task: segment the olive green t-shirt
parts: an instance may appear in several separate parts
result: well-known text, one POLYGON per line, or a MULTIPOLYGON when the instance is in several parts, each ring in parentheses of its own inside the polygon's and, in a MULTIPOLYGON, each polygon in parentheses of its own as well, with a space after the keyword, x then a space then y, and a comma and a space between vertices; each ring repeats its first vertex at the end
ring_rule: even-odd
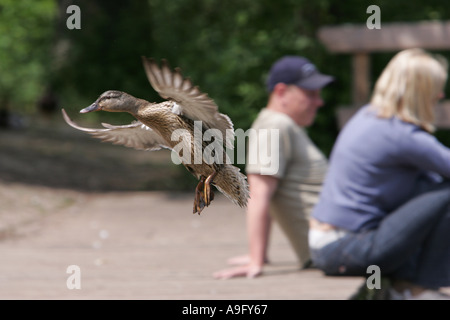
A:
POLYGON ((309 217, 313 207, 317 203, 327 168, 327 159, 309 138, 304 128, 300 127, 286 114, 266 109, 262 109, 252 126, 249 138, 246 167, 246 174, 269 174, 279 179, 279 185, 272 199, 270 213, 280 225, 290 241, 301 263, 305 263, 309 258, 308 238, 309 224, 309 217))

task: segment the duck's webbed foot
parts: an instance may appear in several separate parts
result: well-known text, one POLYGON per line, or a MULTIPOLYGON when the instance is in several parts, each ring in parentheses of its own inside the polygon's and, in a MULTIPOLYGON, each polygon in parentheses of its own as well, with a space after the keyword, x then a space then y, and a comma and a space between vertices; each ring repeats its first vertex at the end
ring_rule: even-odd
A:
POLYGON ((200 180, 195 190, 195 195, 193 211, 194 215, 196 213, 200 214, 204 207, 209 206, 211 202, 214 198, 214 193, 211 187, 213 180, 217 174, 217 172, 213 173, 206 178, 203 176, 201 176, 200 180))

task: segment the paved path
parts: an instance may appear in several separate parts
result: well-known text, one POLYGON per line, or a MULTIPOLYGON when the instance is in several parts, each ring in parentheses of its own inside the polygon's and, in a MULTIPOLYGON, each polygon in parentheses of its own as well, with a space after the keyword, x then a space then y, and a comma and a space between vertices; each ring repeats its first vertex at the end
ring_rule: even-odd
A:
MULTIPOLYGON (((201 216, 191 214, 193 193, 141 192, 137 190, 182 189, 183 175, 188 173, 168 162, 169 154, 160 151, 148 153, 102 143, 69 128, 58 116, 51 125, 47 123, 26 130, 2 131, 0 140, 0 299, 79 299, 226 300, 297 300, 301 299, 346 300, 365 282, 360 277, 326 277, 318 270, 298 271, 295 257, 281 232, 274 226, 269 253, 272 263, 264 269, 264 275, 255 279, 240 278, 228 280, 216 280, 212 278, 212 272, 226 267, 227 258, 247 252, 245 225, 245 212, 217 193, 212 206, 204 210, 201 216), (67 281, 77 273, 66 273, 69 266, 78 266, 81 289, 68 289, 67 281), (126 192, 102 193, 94 190, 129 190, 126 192)), ((191 177, 190 183, 194 188, 195 180, 191 177)))
POLYGON ((275 227, 271 241, 270 252, 272 264, 266 267, 264 275, 255 279, 240 278, 228 280, 216 280, 211 277, 213 272, 226 266, 226 258, 246 252, 245 213, 219 195, 201 216, 191 214, 192 194, 173 194, 157 192, 95 193, 90 194, 60 190, 55 194, 49 189, 35 194, 33 202, 39 203, 42 197, 60 202, 39 218, 23 224, 0 238, 0 250, 2 257, 0 264, 0 299, 160 299, 169 300, 192 299, 196 300, 263 299, 291 300, 296 299, 348 299, 363 282, 363 278, 339 277, 324 277, 319 270, 298 271, 292 251, 279 230, 275 227), (77 273, 67 273, 67 268, 72 265, 79 266, 81 289, 67 289, 68 278, 77 273))

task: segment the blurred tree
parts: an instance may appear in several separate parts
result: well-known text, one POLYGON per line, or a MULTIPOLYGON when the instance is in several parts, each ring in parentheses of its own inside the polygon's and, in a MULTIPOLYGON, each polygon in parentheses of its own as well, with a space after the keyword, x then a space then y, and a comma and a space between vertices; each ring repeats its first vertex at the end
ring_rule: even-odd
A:
MULTIPOLYGON (((67 7, 72 4, 79 5, 81 13, 81 29, 75 29, 71 30, 66 27, 66 20, 71 14, 65 14, 58 25, 58 45, 61 49, 59 53, 57 71, 55 78, 58 90, 63 97, 62 102, 66 108, 78 110, 82 107, 93 102, 102 92, 111 89, 121 90, 142 98, 149 98, 145 94, 151 91, 143 69, 140 57, 150 51, 150 12, 147 2, 141 0, 117 1, 113 3, 107 0, 85 1, 60 0, 59 5, 60 12, 66 12, 67 7)), ((121 114, 116 116, 121 119, 128 116, 121 114)), ((88 116, 98 116, 98 114, 88 116)))
MULTIPOLYGON (((268 0, 253 1, 247 0, 216 1, 210 0, 181 0, 168 4, 162 0, 151 0, 150 4, 152 15, 152 38, 154 43, 158 44, 153 51, 155 56, 168 58, 171 63, 182 67, 191 78, 216 101, 223 112, 229 114, 237 128, 248 129, 259 111, 267 103, 267 93, 265 87, 265 79, 272 63, 283 55, 290 54, 305 55, 315 62, 325 73, 332 71, 317 58, 326 54, 316 39, 316 29, 329 21, 327 10, 329 1, 318 1, 313 4, 309 1, 299 0, 285 0, 276 2, 268 0)), ((321 117, 327 126, 328 138, 323 139, 329 146, 334 139, 337 130, 333 118, 325 115, 321 117)), ((324 113, 332 114, 331 109, 324 113)))
MULTIPOLYGON (((323 91, 325 105, 319 113, 316 123, 309 129, 313 138, 325 154, 329 154, 338 132, 335 117, 335 108, 350 103, 351 77, 351 61, 349 55, 328 53, 315 36, 322 25, 351 23, 365 24, 369 15, 366 11, 369 5, 376 4, 381 8, 381 28, 386 22, 441 19, 450 20, 450 2, 438 0, 395 1, 381 0, 350 0, 346 1, 326 0, 309 1, 305 0, 230 0, 226 1, 208 0, 133 0, 125 1, 89 0, 24 0, 20 1, 0 0, 0 101, 29 112, 32 99, 36 100, 47 84, 59 94, 61 106, 75 111, 89 104, 105 90, 118 89, 151 101, 157 101, 161 99, 150 87, 141 64, 141 55, 168 60, 173 67, 177 66, 216 101, 221 111, 230 115, 237 128, 248 129, 256 115, 266 102, 265 78, 272 63, 282 55, 297 54, 310 58, 322 72, 334 75, 337 81, 323 91), (70 15, 66 10, 72 4, 79 6, 81 13, 81 29, 68 29, 65 22, 70 15)), ((372 83, 376 78, 394 53, 372 54, 372 83)), ((122 123, 124 115, 97 113, 85 117, 113 118, 122 123)))
MULTIPOLYGON (((304 0, 282 0, 275 2, 268 0, 253 1, 243 0, 216 1, 212 0, 182 0, 167 2, 163 0, 151 0, 152 42, 156 44, 152 49, 153 56, 168 58, 171 63, 182 67, 195 82, 215 100, 223 111, 230 115, 237 127, 246 130, 266 101, 265 79, 269 68, 274 61, 283 55, 292 54, 304 55, 312 60, 322 72, 334 75, 337 81, 323 91, 325 105, 318 114, 317 121, 309 130, 312 138, 328 156, 338 132, 335 115, 336 108, 351 103, 351 55, 343 55, 329 54, 317 39, 317 30, 324 25, 351 23, 364 24, 369 16, 366 11, 369 5, 378 4, 381 9, 382 22, 397 21, 412 21, 424 19, 450 19, 450 4, 437 0, 408 2, 403 0, 394 2, 385 0, 373 1, 350 0, 345 2, 329 0, 308 1, 304 0)), ((372 73, 373 82, 394 53, 374 54, 372 73)))
POLYGON ((49 73, 48 67, 50 58, 49 47, 54 29, 55 13, 56 6, 54 0, 43 0, 39 1, 27 0, 18 1, 8 0, 0 0, 0 101, 2 112, 22 112, 30 111, 34 103, 43 89, 43 84, 49 73))

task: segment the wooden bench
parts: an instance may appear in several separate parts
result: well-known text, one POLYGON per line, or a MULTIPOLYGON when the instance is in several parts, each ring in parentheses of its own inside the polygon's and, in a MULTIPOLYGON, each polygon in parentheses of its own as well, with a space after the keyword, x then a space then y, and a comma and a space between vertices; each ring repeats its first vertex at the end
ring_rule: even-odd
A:
MULTIPOLYGON (((381 23, 381 29, 370 29, 364 24, 359 25, 349 24, 334 26, 324 26, 318 30, 318 38, 331 53, 345 53, 352 54, 352 101, 350 106, 343 106, 338 108, 337 115, 339 128, 342 128, 346 122, 361 106, 369 101, 370 91, 370 54, 378 52, 393 52, 415 47, 419 47, 428 50, 450 50, 450 21, 425 21, 413 23, 381 23)), ((437 108, 436 121, 436 127, 442 129, 450 129, 450 101, 446 101, 437 108)))

